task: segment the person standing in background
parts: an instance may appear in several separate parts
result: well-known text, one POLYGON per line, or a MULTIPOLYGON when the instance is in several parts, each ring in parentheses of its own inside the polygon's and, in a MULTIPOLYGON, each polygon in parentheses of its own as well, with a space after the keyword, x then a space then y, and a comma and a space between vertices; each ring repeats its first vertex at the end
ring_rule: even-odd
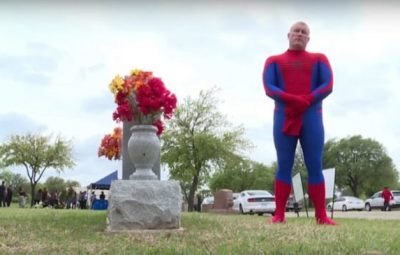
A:
POLYGON ((5 183, 3 180, 2 183, 0 186, 0 207, 4 206, 4 208, 6 204, 5 201, 5 196, 6 190, 5 183))
POLYGON ((7 190, 7 191, 6 195, 5 200, 7 207, 10 207, 11 201, 12 203, 12 199, 13 193, 12 188, 9 184, 6 190, 7 190))
POLYGON ((25 208, 26 202, 26 196, 27 196, 25 191, 21 186, 19 189, 19 207, 21 208, 25 208))
POLYGON ((390 202, 390 201, 394 199, 393 195, 389 189, 388 187, 384 187, 383 191, 382 192, 382 196, 384 200, 384 205, 382 210, 385 211, 391 211, 390 202))

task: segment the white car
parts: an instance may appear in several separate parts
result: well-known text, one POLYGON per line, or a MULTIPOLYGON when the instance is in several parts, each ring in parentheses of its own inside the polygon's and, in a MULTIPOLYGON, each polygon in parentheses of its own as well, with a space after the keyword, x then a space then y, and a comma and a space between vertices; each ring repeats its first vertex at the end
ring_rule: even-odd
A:
POLYGON ((275 197, 269 192, 265 190, 246 190, 242 191, 236 200, 234 200, 234 208, 236 203, 239 209, 239 212, 243 214, 248 214, 246 213, 252 214, 257 213, 258 215, 262 215, 265 213, 269 213, 274 215, 275 209, 275 197))
MULTIPOLYGON (((365 209, 366 211, 370 211, 374 208, 376 208, 383 209, 384 201, 383 197, 382 196, 382 191, 378 191, 380 192, 377 192, 372 196, 365 201, 365 209)), ((396 208, 400 207, 400 191, 398 190, 394 190, 390 192, 392 192, 394 199, 390 201, 390 207, 392 208, 396 208)))
POLYGON ((208 196, 204 198, 201 204, 201 206, 206 205, 213 205, 214 203, 214 196, 208 196))
POLYGON ((240 195, 240 193, 232 193, 232 197, 233 203, 232 209, 237 212, 239 212, 239 201, 238 199, 240 195))
POLYGON ((339 210, 343 211, 354 210, 358 210, 360 211, 364 209, 364 201, 358 198, 351 196, 343 196, 334 200, 334 204, 333 202, 328 203, 327 208, 328 212, 332 210, 332 203, 333 205, 333 210, 339 210))

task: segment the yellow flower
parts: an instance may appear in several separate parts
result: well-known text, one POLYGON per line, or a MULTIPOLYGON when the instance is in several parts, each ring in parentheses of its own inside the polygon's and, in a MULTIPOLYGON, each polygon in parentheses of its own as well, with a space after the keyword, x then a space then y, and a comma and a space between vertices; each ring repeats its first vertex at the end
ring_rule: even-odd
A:
POLYGON ((116 94, 124 89, 123 85, 125 82, 123 78, 121 76, 117 75, 112 81, 109 86, 112 93, 116 95, 116 94))
POLYGON ((139 69, 134 69, 132 70, 131 70, 130 74, 131 76, 135 76, 139 74, 141 72, 143 72, 139 69))

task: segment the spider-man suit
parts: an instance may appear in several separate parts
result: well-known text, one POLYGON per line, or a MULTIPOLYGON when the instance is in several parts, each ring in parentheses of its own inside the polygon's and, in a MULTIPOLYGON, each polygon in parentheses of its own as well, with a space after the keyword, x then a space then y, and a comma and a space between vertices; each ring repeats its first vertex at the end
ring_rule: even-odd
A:
POLYGON ((282 54, 269 57, 265 63, 263 74, 263 81, 266 94, 275 101, 273 134, 277 155, 278 167, 274 186, 275 190, 276 210, 272 219, 273 223, 285 222, 285 209, 287 200, 291 190, 291 175, 297 142, 299 140, 303 150, 305 163, 308 171, 308 193, 314 204, 317 223, 334 225, 336 223, 327 217, 325 207, 325 186, 322 171, 322 154, 324 142, 324 130, 322 116, 322 100, 332 92, 333 76, 329 61, 323 54, 315 53, 310 53, 304 50, 289 50, 282 54))

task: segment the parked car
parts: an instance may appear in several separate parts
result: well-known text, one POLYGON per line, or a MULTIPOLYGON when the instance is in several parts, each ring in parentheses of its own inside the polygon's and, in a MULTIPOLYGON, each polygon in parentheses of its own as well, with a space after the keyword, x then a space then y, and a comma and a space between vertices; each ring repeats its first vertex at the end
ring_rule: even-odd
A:
POLYGON ((204 198, 201 204, 202 206, 205 205, 213 205, 214 203, 214 196, 208 196, 204 198))
MULTIPOLYGON (((382 197, 382 191, 378 191, 380 192, 377 192, 368 199, 365 202, 365 209, 366 211, 370 211, 375 208, 383 209, 384 201, 382 197)), ((398 190, 394 190, 390 192, 392 192, 394 199, 390 201, 390 207, 393 208, 399 208, 400 206, 400 191, 398 190)))
POLYGON ((214 196, 208 196, 204 198, 201 204, 201 211, 203 212, 207 212, 211 209, 213 208, 214 202, 214 196))
POLYGON ((240 195, 240 193, 232 193, 232 197, 233 203, 232 209, 237 212, 239 212, 239 201, 238 199, 240 195))
MULTIPOLYGON (((286 212, 292 211, 296 211, 295 208, 295 202, 296 204, 295 198, 292 194, 291 197, 290 195, 286 204, 286 212)), ((303 201, 302 200, 297 203, 297 209, 299 212, 302 208, 303 206, 303 201)))
POLYGON ((354 210, 362 211, 364 208, 364 201, 356 197, 350 196, 344 196, 334 199, 334 203, 332 202, 328 203, 327 206, 327 210, 330 211, 332 210, 332 203, 333 205, 333 210, 339 210, 343 211, 354 210))
POLYGON ((232 193, 232 199, 235 200, 240 196, 240 193, 232 193))
POLYGON ((269 213, 274 216, 275 208, 275 197, 269 192, 265 190, 243 190, 237 199, 237 203, 240 213, 245 214, 252 214, 256 213, 261 216, 265 213, 269 213))

